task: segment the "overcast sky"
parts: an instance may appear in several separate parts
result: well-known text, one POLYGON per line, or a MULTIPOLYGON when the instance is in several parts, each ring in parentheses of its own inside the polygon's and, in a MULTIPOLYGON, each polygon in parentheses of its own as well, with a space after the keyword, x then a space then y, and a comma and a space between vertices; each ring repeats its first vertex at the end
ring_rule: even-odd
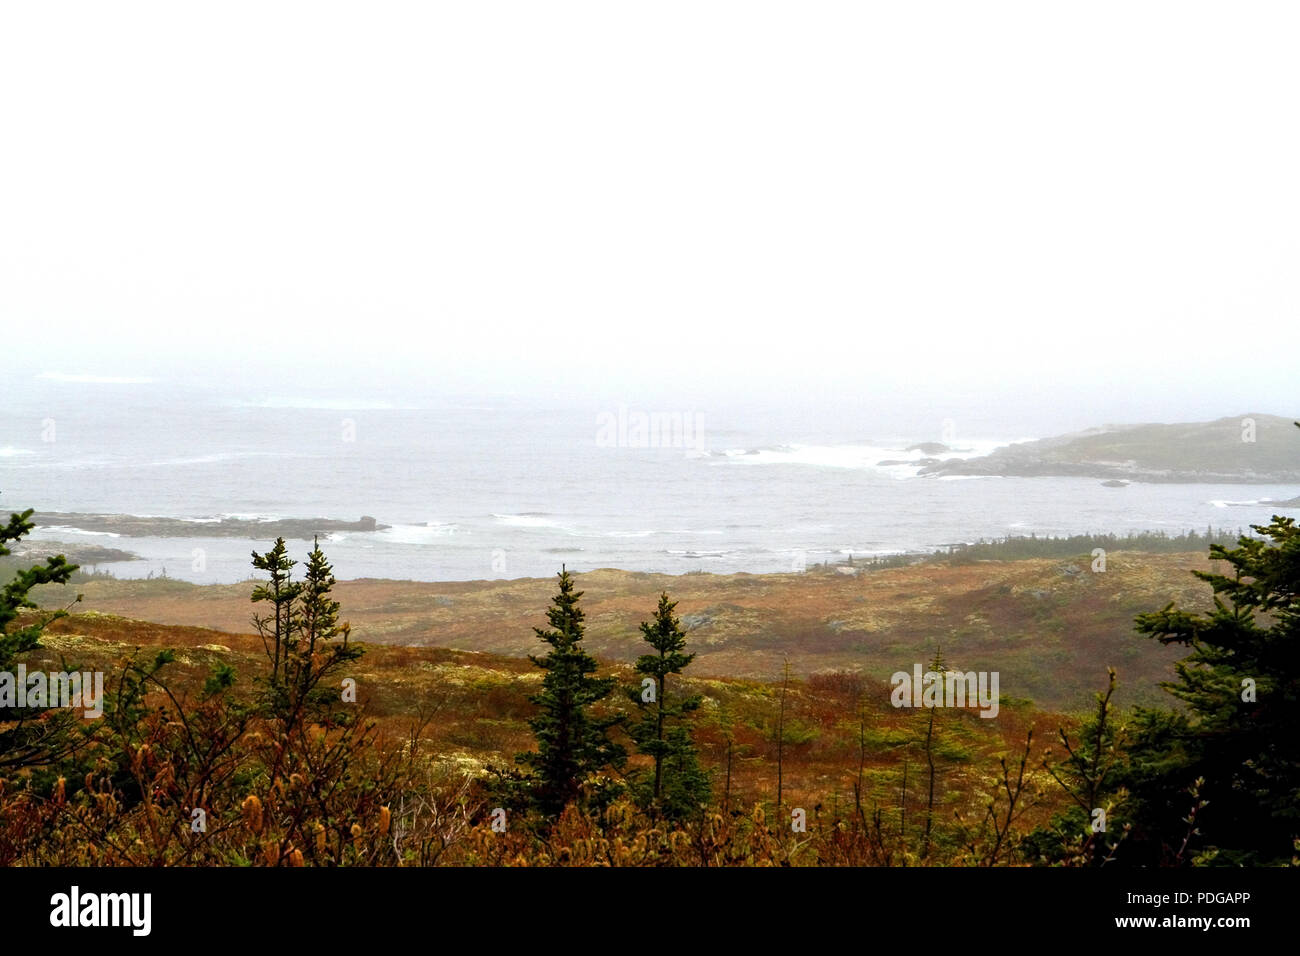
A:
POLYGON ((5 3, 0 43, 0 305, 6 337, 6 389, 15 387, 15 346, 33 346, 33 373, 177 376, 217 373, 251 351, 285 375, 320 375, 343 389, 391 374, 452 387, 534 389, 581 382, 616 391, 682 383, 771 396, 819 387, 863 396, 936 382, 992 394, 1067 386, 1112 402, 1192 395, 1208 376, 1253 375, 1251 383, 1226 384, 1222 411, 1294 411, 1300 334, 1300 122, 1300 7, 1289 3, 668 3, 227 3, 5 3))

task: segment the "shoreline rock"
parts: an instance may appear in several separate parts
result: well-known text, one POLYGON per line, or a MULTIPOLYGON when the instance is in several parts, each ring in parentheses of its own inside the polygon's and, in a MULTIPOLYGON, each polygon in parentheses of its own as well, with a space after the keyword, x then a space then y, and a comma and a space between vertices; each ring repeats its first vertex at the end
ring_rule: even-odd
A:
POLYGON ((379 523, 373 517, 363 516, 356 521, 321 518, 290 518, 265 521, 226 517, 215 521, 161 517, 145 517, 119 514, 65 513, 37 513, 32 519, 38 527, 65 526, 90 531, 114 533, 126 537, 244 537, 255 540, 283 538, 295 540, 310 540, 313 536, 337 531, 372 532, 390 527, 379 523))
POLYGON ((91 544, 38 541, 23 546, 14 548, 10 557, 25 562, 44 562, 47 558, 62 555, 71 563, 79 565, 83 568, 100 564, 143 560, 138 554, 122 549, 91 544))

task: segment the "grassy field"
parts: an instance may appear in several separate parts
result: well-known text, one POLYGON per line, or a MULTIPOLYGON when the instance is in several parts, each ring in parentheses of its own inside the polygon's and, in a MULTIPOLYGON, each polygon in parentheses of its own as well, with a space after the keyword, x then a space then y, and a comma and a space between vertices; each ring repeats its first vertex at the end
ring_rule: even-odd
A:
MULTIPOLYGON (((372 645, 350 673, 358 682, 360 704, 379 724, 383 746, 401 746, 415 732, 424 752, 435 753, 445 773, 478 776, 488 765, 512 766, 514 754, 534 746, 526 721, 541 675, 529 661, 518 657, 417 646, 372 645)), ((891 708, 887 683, 840 671, 791 680, 787 686, 783 757, 784 804, 807 808, 810 820, 820 813, 840 817, 854 806, 853 788, 860 778, 865 807, 882 809, 889 826, 914 827, 924 801, 922 786, 927 711, 891 708)), ((133 654, 146 661, 164 648, 176 651, 176 662, 168 667, 169 681, 185 697, 196 698, 204 678, 218 662, 232 665, 240 676, 236 686, 247 692, 267 664, 259 638, 196 627, 152 624, 92 611, 62 618, 47 629, 41 649, 28 656, 27 668, 113 670, 133 654)), ((695 677, 684 688, 705 696, 694 731, 704 766, 712 771, 718 801, 742 808, 775 801, 777 782, 777 724, 781 683, 695 677)), ((1026 731, 1035 729, 1035 755, 1040 758, 1059 726, 1075 726, 1073 718, 1031 708, 1026 702, 1004 702, 998 720, 983 720, 976 711, 946 710, 939 719, 934 750, 940 771, 936 814, 950 819, 953 809, 971 810, 971 794, 981 792, 999 757, 1023 750, 1026 731)), ((1044 785, 1040 803, 1026 816, 1026 824, 1043 823, 1063 805, 1059 793, 1044 785)), ((636 683, 631 667, 614 663, 605 668, 630 686, 636 683)), ((645 762, 634 756, 630 769, 645 762)))
MULTIPOLYGON (((926 859, 925 819, 935 820, 932 862, 977 860, 977 832, 999 787, 1000 760, 1029 767, 1018 832, 1046 825, 1067 803, 1044 767, 1063 727, 1073 735, 1111 665, 1119 671, 1123 702, 1171 703, 1158 686, 1181 653, 1135 635, 1132 617, 1175 601, 1188 608, 1206 606, 1207 588, 1187 572, 1210 566, 1204 554, 1114 552, 1101 573, 1091 571, 1091 555, 1006 561, 934 560, 899 568, 818 567, 802 574, 665 576, 605 570, 577 575, 588 626, 587 645, 601 659, 601 670, 629 689, 639 684, 630 663, 644 648, 636 625, 651 615, 660 590, 671 591, 697 657, 681 689, 704 697, 691 729, 723 821, 748 820, 751 813, 806 811, 812 843, 782 843, 778 857, 800 863, 838 861, 838 841, 868 825, 898 861, 926 859), (939 647, 951 669, 999 672, 1002 698, 997 719, 983 719, 975 709, 896 709, 890 704, 890 675, 931 659, 939 647), (933 714, 933 809, 925 743, 933 714)), ((536 745, 528 724, 541 673, 525 656, 543 649, 535 634, 557 585, 550 579, 437 583, 365 580, 339 583, 334 594, 366 652, 347 672, 357 681, 359 704, 378 734, 366 753, 419 756, 437 793, 450 800, 536 745)), ((236 697, 249 696, 269 669, 261 639, 252 632, 251 585, 201 586, 176 581, 94 578, 40 592, 45 607, 64 606, 82 593, 76 612, 51 624, 26 662, 29 670, 103 670, 110 691, 127 660, 148 661, 163 649, 175 655, 166 669, 175 707, 199 708, 204 680, 219 664, 234 668, 236 697)), ((634 708, 627 696, 615 692, 597 710, 630 713, 634 708)), ((477 841, 507 852, 478 831, 456 851, 475 861, 477 841)), ((647 758, 634 755, 618 776, 644 769, 647 758)), ((615 740, 634 751, 625 731, 614 730, 615 740)), ((752 859, 775 859, 769 847, 752 859)))
MULTIPOLYGON (((802 678, 837 670, 854 671, 870 682, 887 681, 892 672, 929 660, 940 647, 952 668, 1000 671, 1002 695, 1060 712, 1087 709, 1092 693, 1104 687, 1108 665, 1120 671, 1122 703, 1163 701, 1158 682, 1168 678, 1179 652, 1134 635, 1133 616, 1173 601, 1192 609, 1207 607, 1208 589, 1188 572, 1210 566, 1205 554, 1110 553, 1104 574, 1090 571, 1091 557, 934 563, 875 570, 820 568, 801 574, 672 576, 602 570, 577 575, 588 622, 587 644, 594 654, 611 662, 629 662, 642 651, 637 624, 651 615, 661 589, 671 592, 698 656, 691 669, 694 676, 769 681, 780 677, 787 659, 792 674, 802 678)), ((436 583, 372 580, 340 582, 335 593, 358 639, 373 645, 399 645, 522 658, 540 647, 531 629, 540 624, 554 590, 554 579, 436 583)), ((251 634, 250 584, 203 586, 176 581, 96 579, 40 593, 45 607, 63 606, 82 592, 79 608, 167 625, 207 627, 226 633, 212 643, 238 643, 234 635, 251 634)))

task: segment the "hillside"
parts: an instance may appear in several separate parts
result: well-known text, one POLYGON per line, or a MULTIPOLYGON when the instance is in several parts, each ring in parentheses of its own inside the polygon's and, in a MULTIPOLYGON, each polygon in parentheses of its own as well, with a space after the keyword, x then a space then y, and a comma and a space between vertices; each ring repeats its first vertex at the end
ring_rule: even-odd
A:
POLYGON ((1207 483, 1300 483, 1300 432, 1287 417, 1250 413, 1204 423, 1109 425, 1077 433, 1010 445, 979 458, 945 460, 922 467, 920 474, 939 477, 962 475, 1035 477, 1048 476, 1071 476, 1123 481, 1207 483), (1254 441, 1250 441, 1243 424, 1249 418, 1255 423, 1254 441))
MULTIPOLYGON (((1156 684, 1169 677, 1179 651, 1136 636, 1132 618, 1174 600, 1190 609, 1206 607, 1208 590, 1188 572, 1210 567, 1205 554, 1110 553, 1105 574, 1090 572, 1090 558, 928 563, 869 571, 842 567, 779 575, 659 575, 602 570, 577 575, 587 613, 588 645, 600 657, 627 663, 641 652, 638 623, 651 615, 659 592, 666 588, 676 600, 693 649, 699 653, 691 672, 702 677, 777 680, 787 659, 792 673, 803 678, 830 670, 852 670, 875 682, 930 658, 939 646, 954 668, 1000 671, 1002 693, 1053 710, 1087 708, 1091 693, 1104 686, 1107 665, 1120 670, 1122 702, 1168 701, 1156 684)), ((540 624, 555 587, 553 578, 437 583, 369 580, 341 582, 335 591, 358 638, 369 643, 432 647, 521 658, 539 648, 531 628, 540 624)), ((80 608, 174 625, 211 627, 232 635, 251 633, 250 583, 205 587, 177 581, 99 579, 41 592, 45 607, 62 606, 83 592, 80 608)))
MULTIPOLYGON (((541 672, 524 658, 435 648, 371 645, 349 673, 357 680, 361 705, 378 723, 382 749, 403 748, 414 737, 434 760, 439 778, 479 777, 487 766, 510 766, 516 753, 535 746, 526 721, 534 710, 527 697, 537 690, 541 672)), ((896 814, 903 787, 904 763, 910 761, 913 782, 925 732, 926 711, 890 707, 888 685, 840 673, 791 681, 787 689, 783 763, 786 801, 815 813, 840 814, 853 805, 852 787, 861 772, 864 803, 896 814)), ((27 657, 27 667, 104 669, 110 688, 122 663, 132 656, 147 662, 163 649, 175 650, 175 662, 166 668, 166 679, 183 700, 196 701, 204 678, 217 663, 229 664, 237 671, 236 691, 246 695, 267 664, 259 638, 196 627, 168 626, 89 611, 52 623, 42 639, 43 648, 27 657)), ((744 808, 775 797, 780 684, 694 677, 684 680, 684 690, 705 696, 693 725, 702 756, 722 797, 731 746, 731 802, 744 808)), ((1073 727, 1074 720, 1008 700, 996 720, 982 720, 974 710, 945 712, 936 752, 943 769, 941 811, 978 809, 978 789, 999 756, 1023 746, 1026 731, 1033 727, 1035 739, 1048 744, 1059 726, 1073 727)), ((1028 822, 1041 823, 1064 804, 1060 794, 1046 788, 1043 803, 1031 812, 1028 822)), ((634 684, 632 668, 605 663, 603 670, 634 684)), ((915 781, 907 797, 910 815, 921 813, 915 781)))

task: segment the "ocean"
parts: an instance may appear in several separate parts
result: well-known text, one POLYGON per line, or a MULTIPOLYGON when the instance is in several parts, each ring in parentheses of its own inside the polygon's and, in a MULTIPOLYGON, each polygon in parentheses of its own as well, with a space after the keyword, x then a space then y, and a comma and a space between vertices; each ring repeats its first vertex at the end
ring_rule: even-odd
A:
MULTIPOLYGON (((196 518, 191 537, 120 537, 67 526, 39 527, 33 539, 100 543, 134 552, 144 560, 99 565, 119 577, 168 576, 203 583, 240 581, 250 576, 250 552, 272 542, 203 536, 203 521, 223 516, 355 519, 369 514, 387 529, 330 534, 321 542, 340 579, 470 580, 540 576, 609 567, 648 572, 787 572, 823 562, 915 551, 1000 536, 1234 529, 1269 520, 1269 501, 1295 496, 1296 489, 1282 486, 1156 484, 1109 488, 1090 478, 1007 478, 936 479, 916 476, 924 442, 944 442, 962 456, 984 454, 1001 445, 1073 429, 1020 417, 999 419, 983 409, 946 406, 883 409, 790 403, 760 408, 737 401, 687 407, 505 398, 448 399, 418 395, 357 398, 139 381, 47 375, 20 389, 11 382, 0 422, 0 508, 196 518)), ((291 541, 294 557, 304 558, 309 543, 291 541)))

